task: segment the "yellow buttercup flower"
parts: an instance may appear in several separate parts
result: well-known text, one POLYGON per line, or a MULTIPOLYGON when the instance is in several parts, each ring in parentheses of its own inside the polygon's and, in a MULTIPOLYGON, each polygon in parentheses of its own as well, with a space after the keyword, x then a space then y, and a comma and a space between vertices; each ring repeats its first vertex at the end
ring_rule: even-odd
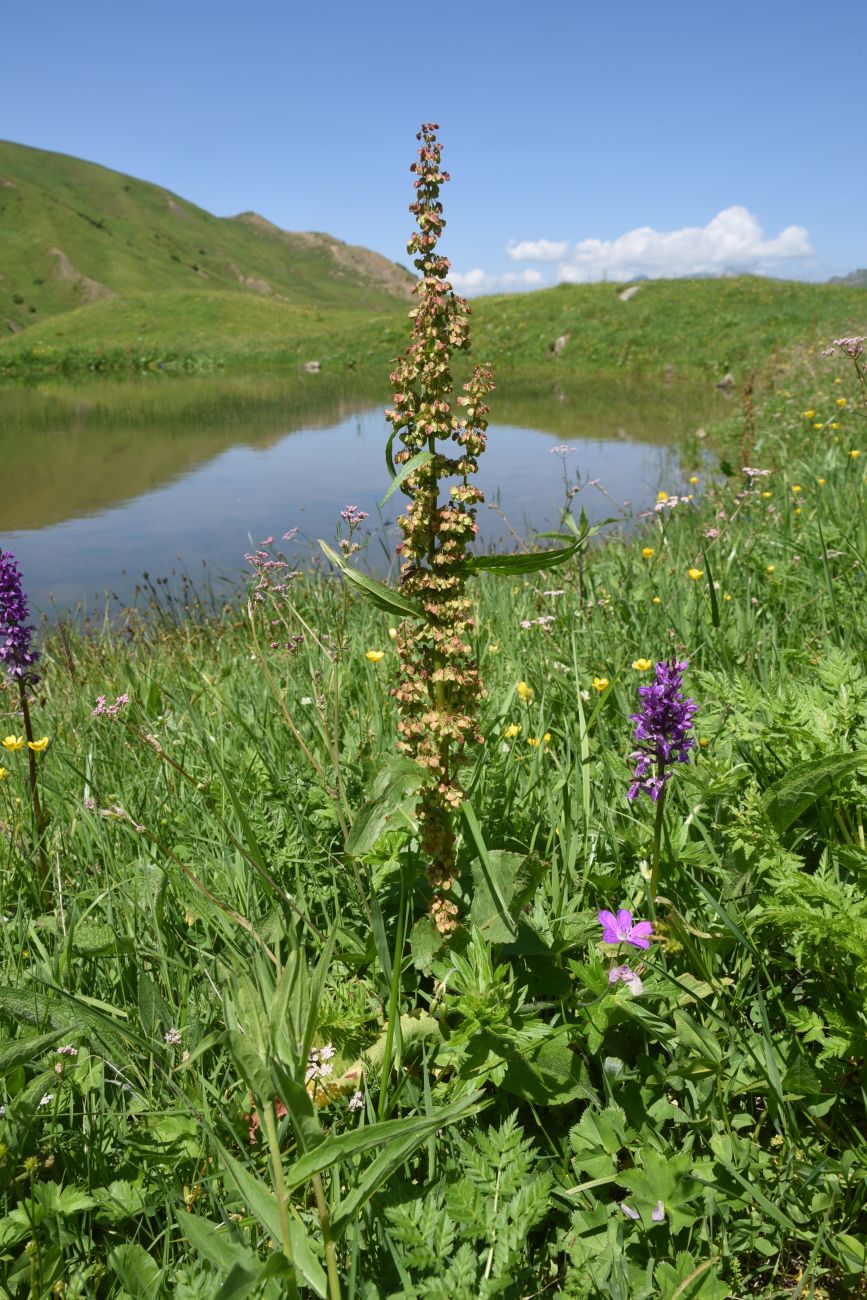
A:
POLYGON ((699 737, 699 745, 701 749, 708 749, 709 741, 707 737, 699 737))
POLYGON ((651 559, 655 552, 654 548, 646 546, 642 549, 642 557, 646 560, 651 559))
POLYGON ((504 736, 508 739, 513 739, 518 736, 521 730, 521 725, 513 723, 508 725, 505 729, 504 736))
POLYGON ((699 476, 691 476, 689 480, 691 485, 696 485, 700 482, 699 476))
POLYGON ((770 564, 766 566, 766 573, 771 574, 775 572, 775 564, 770 564))
POLYGON ((609 683, 609 679, 605 677, 595 676, 593 680, 593 686, 596 691, 600 693, 607 689, 609 683))
POLYGON ((796 507, 794 511, 795 516, 800 516, 801 514, 801 507, 796 507))
POLYGON ((25 743, 25 736, 17 736, 10 734, 5 737, 2 742, 2 746, 9 752, 15 752, 23 748, 25 743))
POLYGON ((802 492, 802 487, 798 484, 793 484, 791 488, 792 492, 796 494, 802 492))
POLYGON ((371 649, 366 652, 366 658, 372 663, 377 664, 384 656, 384 652, 382 651, 371 649))
POLYGON ((832 421, 829 427, 833 430, 838 430, 840 427, 840 423, 837 421, 832 421))
POLYGON ((841 409, 847 405, 847 398, 843 396, 836 399, 836 405, 841 409))
POLYGON ((44 735, 41 739, 28 742, 28 748, 34 752, 39 753, 44 752, 49 743, 49 738, 44 735))
POLYGON ((761 495, 763 499, 770 499, 772 495, 771 491, 762 491, 761 495))
POLYGON ((861 453, 859 449, 854 449, 849 452, 850 458, 855 459, 859 457, 861 453))
POLYGON ((824 477, 820 477, 816 480, 819 486, 823 486, 826 484, 826 480, 824 477))
POLYGON ((0 766, 0 780, 5 780, 8 776, 8 770, 4 767, 0 766))
POLYGON ((531 702, 535 694, 533 690, 526 681, 519 681, 516 687, 516 691, 521 700, 525 702, 531 702))
POLYGON ((543 737, 541 742, 537 739, 529 736, 527 742, 530 747, 537 747, 540 743, 547 744, 552 740, 551 733, 546 732, 543 737))
POLYGON ((661 599, 658 595, 654 595, 652 598, 652 603, 657 604, 657 605, 661 603, 661 599))
POLYGON ((815 416, 816 412, 812 409, 809 409, 803 412, 803 414, 806 419, 812 420, 815 416))
POLYGON ((704 576, 704 571, 694 567, 687 570, 687 573, 691 580, 696 581, 704 576))
POLYGON ((823 423, 819 421, 813 423, 814 429, 819 430, 823 428, 823 423))
POLYGON ((729 602, 733 599, 732 598, 731 594, 727 593, 723 596, 723 601, 729 602))
POLYGON ((632 668, 637 671, 642 672, 648 671, 652 666, 652 661, 645 658, 639 658, 632 662, 632 668))
POLYGON ((669 499, 669 495, 665 490, 660 490, 657 494, 657 501, 661 503, 667 502, 669 499))

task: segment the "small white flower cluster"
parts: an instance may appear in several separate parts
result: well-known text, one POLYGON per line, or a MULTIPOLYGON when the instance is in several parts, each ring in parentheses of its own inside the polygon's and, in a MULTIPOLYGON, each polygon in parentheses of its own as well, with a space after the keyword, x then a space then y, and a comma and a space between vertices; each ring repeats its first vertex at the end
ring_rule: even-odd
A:
POLYGON ((357 1111, 363 1108, 364 1104, 364 1095, 360 1090, 354 1092, 350 1097, 348 1101, 348 1107, 350 1111, 357 1111))
POLYGON ((334 1048, 330 1043, 320 1048, 312 1048, 309 1053, 308 1064, 305 1074, 305 1083, 328 1077, 333 1071, 332 1059, 337 1054, 334 1048))
POLYGON ((167 1045, 174 1046, 180 1045, 182 1041, 182 1035, 178 1028, 174 1027, 170 1027, 164 1035, 164 1041, 167 1045))

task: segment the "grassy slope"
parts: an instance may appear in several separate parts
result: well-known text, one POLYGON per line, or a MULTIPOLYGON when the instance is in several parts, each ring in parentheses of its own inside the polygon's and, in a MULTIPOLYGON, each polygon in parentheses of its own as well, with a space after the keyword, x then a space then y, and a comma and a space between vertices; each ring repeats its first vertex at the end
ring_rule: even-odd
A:
MULTIPOLYGON (((631 302, 620 302, 615 285, 563 286, 527 294, 481 299, 474 304, 474 359, 493 363, 500 374, 541 381, 566 381, 593 373, 690 376, 718 380, 729 370, 740 383, 748 372, 766 373, 805 342, 814 347, 841 333, 867 333, 867 290, 858 288, 744 278, 721 281, 661 281, 645 284, 631 302), (560 335, 571 335, 560 355, 554 356, 551 345, 560 335)), ((278 365, 316 358, 336 369, 366 367, 387 373, 389 360, 405 345, 406 306, 375 316, 319 304, 298 306, 238 293, 228 293, 161 291, 102 301, 38 324, 0 343, 0 373, 129 366, 139 370, 162 360, 181 359, 194 369, 218 363, 233 369, 254 363, 278 365)))
POLYGON ((408 275, 393 264, 365 249, 351 249, 327 236, 284 232, 251 215, 221 219, 157 186, 72 157, 0 141, 0 320, 11 333, 50 316, 116 296, 156 293, 224 292, 294 304, 360 308, 375 312, 391 308, 410 283, 408 275), (71 265, 62 270, 60 257, 50 249, 59 249, 71 265))

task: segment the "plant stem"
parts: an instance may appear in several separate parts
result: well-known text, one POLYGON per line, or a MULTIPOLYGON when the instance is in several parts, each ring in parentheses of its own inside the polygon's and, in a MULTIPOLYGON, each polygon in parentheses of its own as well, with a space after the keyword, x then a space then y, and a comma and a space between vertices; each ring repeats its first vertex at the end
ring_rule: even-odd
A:
POLYGON ((339 1276, 337 1268, 336 1245, 331 1233, 329 1212, 324 1192, 321 1175, 317 1174, 313 1176, 312 1181, 323 1238, 325 1253, 328 1284, 329 1300, 341 1300, 341 1290, 339 1276))
MULTIPOLYGON (((280 1221, 282 1251, 291 1266, 294 1262, 290 1233, 288 1204, 283 1171, 282 1157, 279 1145, 275 1107, 273 1101, 263 1101, 261 1109, 268 1142, 272 1168, 272 1177, 280 1221)), ((286 1287, 289 1300, 300 1300, 294 1269, 286 1280, 286 1287)))
POLYGON ((28 745, 29 778, 32 810, 34 819, 40 893, 43 906, 48 907, 51 901, 51 895, 49 887, 49 870, 43 842, 45 823, 38 788, 38 771, 36 754, 29 744, 35 740, 26 691, 26 686, 23 680, 19 678, 19 688, 21 708, 25 735, 28 745))
MULTIPOLYGON (((652 920, 656 918, 655 901, 657 893, 661 846, 664 817, 664 811, 667 789, 667 784, 663 784, 662 789, 656 804, 656 810, 650 879, 648 887, 648 905, 652 920)), ((664 775, 664 764, 659 762, 657 774, 661 779, 664 775)))
POLYGON ((400 888, 400 899, 392 967, 385 1049, 383 1058, 378 1106, 378 1118, 383 1121, 387 1100, 387 1082, 391 1066, 393 1042, 398 1015, 398 1006, 404 939, 405 899, 406 889, 404 871, 401 867, 400 888))

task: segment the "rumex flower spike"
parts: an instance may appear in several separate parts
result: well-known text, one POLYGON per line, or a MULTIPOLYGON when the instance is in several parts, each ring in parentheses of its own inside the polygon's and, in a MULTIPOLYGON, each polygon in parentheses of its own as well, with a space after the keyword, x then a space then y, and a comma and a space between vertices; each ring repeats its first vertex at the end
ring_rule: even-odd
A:
POLYGON ((452 353, 469 348, 469 304, 454 293, 448 279, 449 261, 435 251, 445 225, 439 193, 449 174, 443 171, 436 124, 426 123, 420 128, 418 158, 412 165, 416 198, 410 208, 419 227, 407 244, 420 278, 413 290, 419 301, 412 312, 412 339, 392 374, 394 406, 385 413, 402 445, 394 461, 403 465, 423 451, 430 456, 401 486, 409 499, 398 520, 403 531, 401 589, 425 611, 424 622, 403 621, 395 638, 400 660, 399 683, 394 692, 400 713, 398 746, 428 773, 417 808, 429 883, 433 891, 431 914, 443 934, 454 928, 458 909, 448 896, 457 874, 453 820, 464 796, 457 776, 473 745, 483 743, 475 717, 483 691, 472 645, 474 622, 461 567, 478 529, 474 514, 484 495, 471 480, 486 442, 488 408, 484 400, 494 386, 489 372, 478 366, 455 401, 450 365, 452 353), (440 501, 440 484, 452 478, 445 501, 440 501))

